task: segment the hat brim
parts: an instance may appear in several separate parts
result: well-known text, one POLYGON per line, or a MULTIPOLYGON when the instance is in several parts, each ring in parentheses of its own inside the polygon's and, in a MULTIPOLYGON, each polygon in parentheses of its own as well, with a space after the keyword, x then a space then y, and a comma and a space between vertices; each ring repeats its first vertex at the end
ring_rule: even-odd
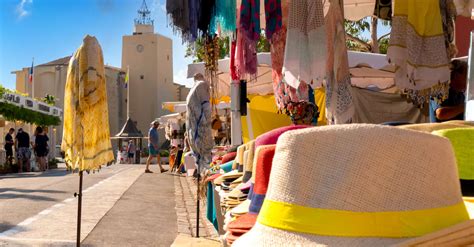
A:
POLYGON ((249 212, 249 208, 251 201, 248 199, 247 199, 231 211, 231 214, 236 215, 241 215, 245 214, 249 212))
POLYGON ((270 227, 268 227, 257 222, 251 230, 239 238, 233 243, 232 247, 261 246, 337 246, 389 246, 401 243, 410 239, 411 238, 364 238, 342 237, 323 236, 286 231, 270 227))

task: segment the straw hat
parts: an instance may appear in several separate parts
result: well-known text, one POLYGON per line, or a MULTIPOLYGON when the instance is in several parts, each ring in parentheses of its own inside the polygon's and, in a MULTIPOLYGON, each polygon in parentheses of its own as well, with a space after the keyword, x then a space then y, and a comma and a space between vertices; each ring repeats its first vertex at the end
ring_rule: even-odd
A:
POLYGON ((313 246, 322 245, 345 246, 382 246, 394 244, 466 221, 469 217, 462 200, 453 151, 447 139, 424 133, 377 125, 354 124, 311 128, 284 133, 278 141, 267 194, 256 224, 249 232, 234 242, 234 246, 313 246))
POLYGON ((438 130, 457 128, 473 128, 474 126, 474 122, 470 122, 459 120, 451 120, 453 121, 448 121, 441 123, 434 123, 414 124, 398 126, 397 125, 398 128, 414 130, 426 132, 432 132, 438 130))
POLYGON ((291 130, 301 129, 310 127, 311 126, 303 125, 292 125, 290 126, 286 126, 271 130, 257 137, 255 141, 255 147, 262 146, 260 145, 265 145, 276 144, 279 137, 284 133, 291 130))
POLYGON ((237 152, 230 152, 226 154, 222 157, 221 163, 223 164, 226 163, 235 159, 237 152))

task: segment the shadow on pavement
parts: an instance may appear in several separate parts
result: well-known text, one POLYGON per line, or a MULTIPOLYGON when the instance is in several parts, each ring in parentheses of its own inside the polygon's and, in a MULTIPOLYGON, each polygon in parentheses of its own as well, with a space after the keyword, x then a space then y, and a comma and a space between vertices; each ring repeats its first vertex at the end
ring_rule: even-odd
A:
POLYGON ((15 227, 19 228, 20 231, 23 228, 20 226, 11 224, 8 222, 3 221, 1 222, 0 223, 0 233, 2 233, 6 231, 15 227))
POLYGON ((47 197, 45 196, 21 194, 7 193, 1 193, 0 196, 0 200, 5 199, 26 199, 36 201, 57 201, 53 198, 47 197))
POLYGON ((65 176, 72 173, 64 169, 54 169, 56 170, 51 170, 44 172, 40 172, 20 173, 14 173, 2 175, 0 175, 0 180, 4 179, 15 178, 27 178, 46 177, 54 177, 65 176))
POLYGON ((52 193, 57 194, 62 193, 66 193, 66 191, 52 190, 40 190, 42 189, 36 190, 21 189, 13 188, 0 188, 0 193, 6 192, 8 191, 12 192, 27 193, 52 193))

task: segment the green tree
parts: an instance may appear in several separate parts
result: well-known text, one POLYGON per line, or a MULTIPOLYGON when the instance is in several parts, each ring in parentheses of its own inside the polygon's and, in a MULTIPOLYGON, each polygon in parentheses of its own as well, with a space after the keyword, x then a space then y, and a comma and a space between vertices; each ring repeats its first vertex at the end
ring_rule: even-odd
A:
MULTIPOLYGON (((203 62, 204 58, 205 50, 204 44, 204 40, 200 38, 193 44, 188 44, 186 50, 185 57, 193 57, 193 63, 203 62)), ((230 40, 229 36, 224 38, 219 38, 219 58, 222 59, 230 55, 230 40)), ((270 45, 263 32, 262 32, 259 39, 257 43, 257 52, 270 52, 270 45)))
MULTIPOLYGON (((386 34, 379 37, 378 35, 377 28, 380 21, 375 17, 370 17, 357 21, 345 21, 346 41, 347 47, 351 50, 367 52, 380 53, 385 54, 387 50, 388 46, 389 37, 389 33, 386 34), (370 33, 370 37, 363 36, 366 32, 370 33)), ((381 24, 384 26, 389 26, 391 25, 390 21, 381 20, 381 24)))

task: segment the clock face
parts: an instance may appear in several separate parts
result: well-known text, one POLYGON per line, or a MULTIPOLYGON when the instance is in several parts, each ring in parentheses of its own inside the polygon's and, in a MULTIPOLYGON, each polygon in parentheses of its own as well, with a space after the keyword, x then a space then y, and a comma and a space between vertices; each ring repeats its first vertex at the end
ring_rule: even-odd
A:
POLYGON ((138 52, 142 52, 144 49, 143 45, 137 45, 136 48, 138 52))

